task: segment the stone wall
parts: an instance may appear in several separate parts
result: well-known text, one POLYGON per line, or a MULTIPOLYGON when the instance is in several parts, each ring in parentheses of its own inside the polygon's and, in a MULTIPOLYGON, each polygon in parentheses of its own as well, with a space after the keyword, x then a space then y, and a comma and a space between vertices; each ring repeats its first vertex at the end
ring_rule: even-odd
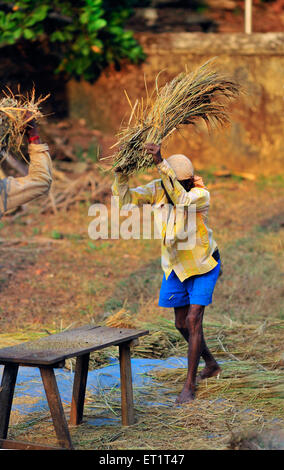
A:
POLYGON ((248 171, 260 174, 280 173, 284 166, 284 143, 283 132, 284 116, 283 112, 284 96, 284 33, 273 33, 245 35, 240 33, 232 34, 175 33, 141 34, 137 35, 147 55, 147 59, 141 66, 125 65, 120 72, 108 69, 95 84, 70 81, 67 87, 70 114, 74 117, 83 117, 94 127, 106 133, 117 133, 123 119, 128 119, 130 111, 124 92, 125 88, 132 102, 145 95, 144 74, 149 88, 153 88, 157 74, 163 70, 158 82, 162 84, 183 70, 186 64, 190 70, 216 56, 216 67, 232 76, 242 84, 245 92, 238 101, 231 105, 232 122, 230 127, 219 131, 214 131, 210 136, 202 125, 195 129, 190 126, 184 126, 181 132, 174 132, 165 145, 165 155, 182 152, 190 156, 197 167, 226 168, 237 171, 248 171))

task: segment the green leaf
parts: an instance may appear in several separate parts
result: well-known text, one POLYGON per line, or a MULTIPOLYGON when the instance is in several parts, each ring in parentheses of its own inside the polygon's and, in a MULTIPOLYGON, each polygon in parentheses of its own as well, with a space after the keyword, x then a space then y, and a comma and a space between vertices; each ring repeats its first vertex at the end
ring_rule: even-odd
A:
POLYGON ((30 40, 28 39, 33 39, 35 36, 32 30, 30 29, 26 29, 28 28, 24 29, 23 34, 24 38, 30 40))
POLYGON ((89 55, 90 53, 90 48, 87 46, 86 46, 81 49, 81 53, 85 56, 89 55))
POLYGON ((93 8, 96 7, 101 6, 102 4, 102 0, 86 0, 86 3, 93 8))
POLYGON ((107 24, 106 20, 102 18, 100 18, 92 22, 90 22, 88 26, 88 30, 92 32, 104 28, 107 24))
POLYGON ((89 20, 89 16, 90 16, 88 11, 86 11, 80 15, 79 19, 82 24, 87 24, 89 20))
POLYGON ((22 34, 22 29, 19 28, 19 29, 14 30, 13 35, 16 40, 20 38, 22 34))
POLYGON ((117 26, 113 26, 109 28, 109 32, 114 35, 121 35, 123 33, 123 29, 117 26))
POLYGON ((73 36, 70 32, 65 30, 61 31, 62 30, 56 30, 58 31, 54 31, 50 36, 50 40, 53 42, 57 41, 64 42, 70 40, 72 40, 73 36))
POLYGON ((49 7, 48 5, 43 5, 33 10, 35 11, 32 11, 31 15, 25 22, 25 26, 29 26, 28 27, 32 26, 38 22, 42 21, 46 18, 49 7))

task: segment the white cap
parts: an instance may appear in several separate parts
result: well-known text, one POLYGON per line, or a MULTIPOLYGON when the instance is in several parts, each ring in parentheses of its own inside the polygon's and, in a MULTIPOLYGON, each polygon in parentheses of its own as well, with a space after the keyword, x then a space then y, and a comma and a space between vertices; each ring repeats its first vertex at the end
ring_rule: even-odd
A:
POLYGON ((174 170, 178 180, 185 180, 193 176, 194 174, 194 168, 189 158, 182 154, 175 154, 166 159, 168 160, 167 161, 172 168, 174 170))

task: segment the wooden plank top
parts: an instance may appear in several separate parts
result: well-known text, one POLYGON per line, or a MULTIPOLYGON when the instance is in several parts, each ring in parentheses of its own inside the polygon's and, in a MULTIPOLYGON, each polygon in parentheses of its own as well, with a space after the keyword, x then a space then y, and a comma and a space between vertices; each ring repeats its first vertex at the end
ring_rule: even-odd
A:
POLYGON ((147 330, 140 330, 88 325, 48 336, 34 341, 26 342, 13 346, 0 349, 0 364, 15 363, 26 365, 52 365, 61 362, 68 358, 78 356, 113 345, 118 345, 122 343, 127 342, 149 333, 147 330))

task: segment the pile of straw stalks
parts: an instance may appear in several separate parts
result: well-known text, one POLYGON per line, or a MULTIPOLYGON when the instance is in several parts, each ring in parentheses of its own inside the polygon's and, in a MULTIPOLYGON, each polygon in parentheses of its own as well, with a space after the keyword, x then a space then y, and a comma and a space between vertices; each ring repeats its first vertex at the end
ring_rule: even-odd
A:
MULTIPOLYGON (((268 323, 260 327, 256 325, 241 325, 237 323, 233 326, 225 326, 218 323, 205 322, 204 326, 206 333, 207 344, 217 360, 233 361, 235 365, 243 370, 243 366, 247 361, 255 366, 259 372, 275 371, 283 369, 284 364, 282 355, 281 332, 284 327, 283 321, 268 323), (263 335, 263 327, 265 332, 263 335)), ((132 357, 149 358, 167 358, 173 356, 187 356, 188 345, 176 328, 173 321, 160 317, 156 318, 152 323, 147 323, 136 320, 135 316, 124 307, 108 317, 102 324, 111 327, 137 329, 143 328, 148 330, 149 334, 140 338, 132 353, 132 357)), ((91 354, 91 361, 90 368, 107 365, 110 357, 118 357, 117 347, 106 349, 104 356, 100 352, 91 354)), ((183 371, 179 370, 174 380, 178 379, 179 373, 181 373, 181 381, 184 381, 183 371)))
POLYGON ((118 150, 114 156, 114 168, 127 175, 152 166, 153 162, 152 156, 148 154, 144 146, 147 143, 161 144, 163 140, 182 125, 194 125, 201 120, 205 121, 209 130, 213 127, 227 125, 230 121, 227 105, 229 101, 236 98, 240 93, 240 85, 230 78, 212 69, 210 65, 212 61, 208 61, 191 74, 187 70, 177 76, 160 89, 158 85, 158 75, 154 91, 149 96, 146 83, 145 82, 147 96, 145 104, 143 98, 133 105, 127 96, 132 111, 127 126, 119 131, 117 144, 118 150))
POLYGON ((26 128, 31 120, 39 120, 42 116, 40 109, 40 104, 48 98, 48 96, 36 100, 35 95, 35 89, 30 94, 25 96, 21 94, 14 95, 12 91, 8 89, 8 91, 2 91, 3 96, 0 100, 0 150, 2 154, 9 150, 13 150, 20 153, 23 158, 25 157, 21 151, 21 147, 26 130, 26 128))
POLYGON ((142 328, 149 330, 149 334, 140 338, 138 346, 137 344, 133 351, 133 357, 148 358, 165 358, 178 353, 181 354, 186 353, 187 348, 186 344, 175 327, 173 322, 161 317, 157 319, 157 323, 140 323, 135 320, 135 317, 124 308, 122 308, 117 312, 109 316, 106 321, 106 326, 118 328, 142 328))

